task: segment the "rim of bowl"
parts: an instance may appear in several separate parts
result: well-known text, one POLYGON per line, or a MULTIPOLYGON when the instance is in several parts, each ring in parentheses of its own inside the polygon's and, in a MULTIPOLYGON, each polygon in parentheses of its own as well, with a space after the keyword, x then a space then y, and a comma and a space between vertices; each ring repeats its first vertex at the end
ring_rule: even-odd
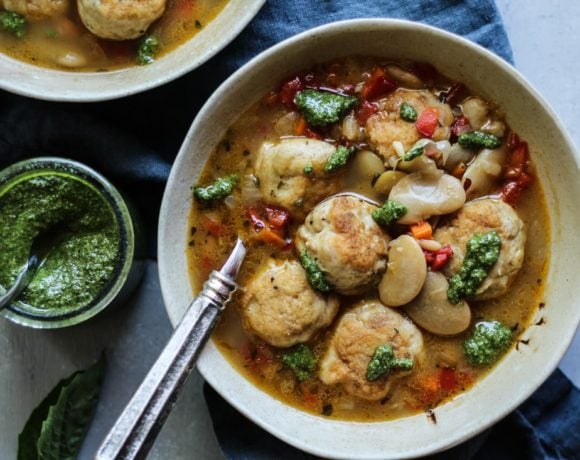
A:
POLYGON ((134 262, 135 250, 135 232, 132 217, 125 201, 117 189, 103 176, 91 168, 76 161, 58 157, 37 157, 18 162, 0 171, 0 188, 7 182, 23 174, 39 171, 51 171, 67 173, 78 177, 95 188, 97 192, 109 203, 117 220, 120 234, 120 259, 117 263, 113 276, 97 297, 88 304, 70 312, 58 315, 36 315, 32 312, 28 312, 10 306, 3 309, 0 313, 6 318, 17 324, 38 329, 56 329, 76 325, 93 317, 110 305, 125 285, 134 262))
MULTIPOLYGON (((164 192, 159 221, 158 243, 160 283, 167 312, 173 327, 179 322, 179 316, 166 306, 172 305, 171 281, 168 277, 169 267, 176 261, 167 259, 164 254, 164 241, 165 227, 170 224, 167 218, 171 205, 171 197, 173 189, 183 186, 178 177, 184 159, 188 154, 188 145, 202 121, 220 99, 227 98, 230 87, 235 86, 239 77, 254 67, 300 42, 319 39, 323 35, 333 34, 345 27, 349 27, 348 33, 360 33, 371 28, 386 31, 392 28, 406 29, 436 35, 445 40, 458 43, 473 53, 499 67, 527 91, 530 97, 543 106, 547 114, 553 121, 578 167, 580 163, 580 155, 562 122, 544 98, 514 67, 492 52, 458 35, 430 25, 402 19, 365 18, 339 21, 313 28, 289 38, 263 51, 239 69, 218 87, 197 114, 185 138, 174 163, 164 192)), ((580 310, 578 308, 570 322, 571 326, 551 350, 550 359, 543 368, 537 370, 531 379, 526 382, 525 391, 520 389, 508 403, 485 414, 478 414, 476 424, 459 433, 446 432, 435 442, 425 445, 418 442, 414 449, 403 451, 365 453, 365 457, 358 457, 351 452, 342 453, 332 447, 324 448, 293 437, 292 433, 269 425, 266 420, 255 414, 251 405, 245 405, 233 395, 228 393, 213 377, 211 367, 204 362, 204 356, 219 354, 224 363, 229 363, 220 351, 207 347, 201 356, 198 368, 203 376, 221 396, 240 412, 259 426, 283 441, 298 448, 315 455, 342 459, 363 458, 382 459, 387 458, 412 458, 434 453, 450 448, 480 433, 514 410, 538 388, 555 369, 571 342, 580 319, 580 310)), ((304 423, 324 420, 284 404, 257 387, 240 375, 261 399, 269 400, 269 404, 281 404, 304 423)), ((418 414, 389 421, 368 423, 325 420, 329 425, 339 426, 344 424, 353 425, 395 424, 400 421, 418 418, 418 414)), ((438 408, 439 412, 473 392, 473 388, 438 408)), ((483 380, 491 379, 498 365, 483 380)), ((186 237, 187 228, 183 228, 184 252, 186 237)))
POLYGON ((0 53, 0 71, 6 78, 0 79, 0 88, 18 95, 49 101, 74 102, 93 102, 110 100, 125 97, 149 90, 165 84, 178 78, 202 65, 233 41, 256 15, 267 0, 230 0, 219 14, 195 36, 155 61, 151 66, 136 66, 105 72, 72 72, 33 65, 0 53), (196 37, 206 37, 211 38, 203 48, 203 53, 197 54, 196 37), (60 79, 58 87, 46 88, 46 79, 60 79), (171 60, 172 70, 168 71, 166 66, 171 60), (10 73, 14 74, 15 78, 7 78, 10 73), (228 12, 232 17, 228 23, 228 12))

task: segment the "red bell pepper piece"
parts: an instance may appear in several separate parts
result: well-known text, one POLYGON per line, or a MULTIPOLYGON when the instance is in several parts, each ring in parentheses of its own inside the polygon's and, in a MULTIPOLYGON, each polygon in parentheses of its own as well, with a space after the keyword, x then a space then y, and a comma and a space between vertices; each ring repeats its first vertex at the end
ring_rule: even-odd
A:
POLYGON ((469 119, 465 116, 462 115, 455 118, 451 126, 450 131, 451 134, 450 138, 450 142, 456 142, 458 136, 467 132, 470 130, 470 126, 469 119))
POLYGON ((501 188, 500 195, 503 201, 511 205, 515 205, 519 200, 523 191, 530 186, 533 181, 533 176, 526 171, 526 167, 529 160, 528 147, 527 142, 521 140, 516 133, 511 132, 508 138, 507 144, 510 151, 506 164, 506 170, 504 174, 504 182, 501 188))
POLYGON ((266 244, 270 244, 281 248, 288 249, 292 246, 292 241, 285 239, 286 228, 289 222, 289 216, 288 212, 280 208, 269 206, 265 206, 261 208, 249 207, 247 213, 249 219, 255 232, 257 237, 266 244))
POLYGON ((435 131, 438 126, 439 112, 435 107, 428 107, 422 111, 417 120, 415 124, 416 128, 422 135, 426 137, 431 138, 435 131))
POLYGON ((425 257, 427 265, 431 268, 432 271, 438 271, 442 269, 453 255, 453 251, 452 246, 448 245, 437 251, 431 251, 423 250, 425 257))
POLYGON ((391 93, 397 88, 398 84, 386 74, 383 69, 377 67, 373 71, 371 75, 365 84, 361 92, 361 97, 365 100, 370 101, 378 99, 391 93))
POLYGON ((439 384, 441 389, 446 392, 452 392, 456 387, 458 382, 456 376, 455 369, 448 367, 444 367, 440 369, 439 378, 439 384))
POLYGON ((296 94, 304 89, 304 85, 302 81, 299 76, 297 76, 291 79, 290 79, 283 84, 280 89, 279 94, 279 99, 283 104, 292 109, 297 109, 294 101, 296 94))
POLYGON ((359 105, 356 111, 356 117, 358 122, 362 125, 364 125, 368 119, 373 115, 378 112, 379 108, 378 104, 372 102, 364 101, 359 105))
POLYGON ((463 99, 466 94, 466 88, 464 84, 459 82, 455 82, 449 89, 445 94, 443 98, 443 102, 452 106, 456 105, 463 99))

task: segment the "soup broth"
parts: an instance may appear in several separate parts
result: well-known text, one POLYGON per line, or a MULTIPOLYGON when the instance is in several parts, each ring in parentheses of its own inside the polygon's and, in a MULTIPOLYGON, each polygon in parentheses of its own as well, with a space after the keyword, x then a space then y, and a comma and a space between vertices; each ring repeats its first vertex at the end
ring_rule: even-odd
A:
POLYGON ((154 58, 160 57, 181 45, 197 34, 223 10, 229 0, 167 0, 165 11, 162 16, 153 23, 142 37, 126 40, 114 40, 102 38, 89 31, 80 18, 75 0, 64 13, 53 16, 26 18, 26 27, 23 36, 19 37, 0 28, 0 51, 11 57, 32 64, 55 69, 78 71, 104 71, 120 69, 146 63, 139 60, 139 48, 146 37, 155 37, 158 41, 154 58))
MULTIPOLYGON (((283 402, 310 413, 343 420, 382 421, 430 410, 468 389, 487 374, 494 363, 474 364, 467 356, 465 343, 481 321, 498 321, 511 330, 511 348, 515 347, 523 330, 530 326, 540 305, 548 263, 549 220, 543 191, 538 179, 522 181, 523 174, 535 176, 529 159, 515 168, 515 156, 523 155, 528 146, 509 130, 500 107, 476 97, 467 88, 440 75, 430 66, 409 62, 393 62, 367 57, 353 57, 327 63, 292 77, 253 106, 232 125, 210 157, 198 182, 203 186, 234 173, 240 179, 225 200, 194 200, 190 218, 189 258, 192 286, 197 293, 211 270, 221 266, 238 235, 250 246, 238 281, 241 289, 226 310, 213 339, 230 363, 253 384, 283 402), (471 315, 462 331, 450 334, 433 333, 414 317, 408 304, 388 307, 381 304, 382 294, 376 284, 388 267, 356 293, 330 293, 341 303, 336 316, 307 337, 282 346, 272 338, 268 344, 254 318, 248 319, 248 297, 269 258, 280 264, 301 259, 300 233, 326 196, 338 192, 356 192, 381 203, 394 195, 378 188, 383 173, 397 171, 406 176, 422 173, 416 161, 402 158, 418 147, 414 139, 405 138, 406 122, 420 131, 423 115, 417 98, 424 93, 450 109, 450 122, 442 121, 440 105, 437 125, 431 136, 417 136, 456 143, 459 135, 476 131, 491 134, 501 140, 501 147, 458 152, 467 156, 452 169, 450 163, 457 153, 443 143, 427 154, 425 145, 419 159, 449 175, 463 180, 468 202, 459 209, 426 218, 435 233, 416 239, 417 225, 392 224, 382 229, 391 238, 389 249, 402 235, 410 235, 422 244, 428 273, 446 273, 458 252, 444 260, 442 268, 434 258, 442 246, 437 240, 461 213, 475 203, 503 201, 514 207, 527 232, 524 261, 505 292, 491 299, 467 298, 471 315), (400 317, 401 324, 414 324, 422 337, 423 355, 413 361, 412 370, 386 372, 376 382, 393 380, 380 397, 361 388, 366 382, 353 384, 344 379, 328 383, 329 358, 347 314, 353 315, 366 305, 377 304, 400 317), (344 166, 317 179, 333 186, 311 201, 307 190, 315 191, 316 183, 301 191, 301 202, 285 210, 278 204, 285 185, 280 182, 272 194, 264 193, 264 176, 259 174, 265 146, 278 145, 286 139, 309 139, 355 150, 344 166), (297 94, 308 90, 354 97, 357 104, 343 114, 342 119, 320 128, 298 104, 297 94), (496 149, 507 149, 499 171, 486 167, 492 174, 486 191, 473 190, 477 178, 471 165, 496 149), (303 379, 284 357, 289 351, 296 350, 304 343, 316 358, 316 367, 303 379), (390 125, 388 130, 404 148, 395 147, 394 152, 371 131, 372 117, 383 117, 390 125), (402 110, 389 113, 389 103, 404 93, 416 108, 416 121, 401 121, 402 110), (273 224, 272 209, 290 214, 282 229, 273 224)), ((286 315, 302 315, 297 306, 288 301, 286 315)), ((272 293, 271 303, 290 288, 282 285, 272 293)), ((309 164, 303 169, 306 177, 316 165, 309 164)), ((505 239, 501 251, 509 250, 505 239)))

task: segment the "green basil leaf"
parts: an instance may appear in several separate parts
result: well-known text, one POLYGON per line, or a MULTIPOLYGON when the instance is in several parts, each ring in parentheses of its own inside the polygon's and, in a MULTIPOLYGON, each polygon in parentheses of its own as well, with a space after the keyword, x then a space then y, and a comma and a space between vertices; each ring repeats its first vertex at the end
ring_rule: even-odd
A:
POLYGON ((18 441, 18 460, 38 460, 37 441, 41 433, 42 424, 46 417, 51 406, 57 402, 63 387, 69 384, 72 379, 79 373, 76 372, 66 379, 61 380, 56 386, 45 398, 38 407, 34 409, 19 436, 18 441))
POLYGON ((76 372, 58 384, 32 413, 19 437, 18 460, 75 460, 95 409, 106 364, 104 356, 95 364, 86 370, 76 372))

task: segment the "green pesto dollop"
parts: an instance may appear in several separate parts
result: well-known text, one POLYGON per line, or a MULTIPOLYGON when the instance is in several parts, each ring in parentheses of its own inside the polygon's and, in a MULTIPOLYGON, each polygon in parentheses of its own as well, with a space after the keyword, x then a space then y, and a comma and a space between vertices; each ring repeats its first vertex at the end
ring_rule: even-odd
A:
POLYGON ((416 158, 424 154, 424 146, 420 145, 422 146, 419 146, 415 147, 402 156, 402 161, 411 161, 416 158))
POLYGON ((506 326, 498 321, 485 321, 477 324, 472 334, 464 343, 464 349, 467 359, 471 365, 482 366, 492 364, 502 356, 512 343, 512 331, 506 326))
POLYGON ((101 194, 89 184, 71 174, 43 171, 25 174, 6 184, 0 191, 0 278, 0 285, 6 288, 12 285, 27 259, 32 242, 38 233, 58 225, 62 230, 62 234, 29 285, 17 300, 37 309, 70 311, 88 304, 99 296, 105 285, 112 277, 120 255, 120 232, 113 210, 101 194))
POLYGON ((327 292, 332 291, 333 287, 328 281, 324 273, 320 268, 314 259, 310 256, 306 250, 301 252, 299 257, 301 264, 304 269, 306 273, 309 284, 311 285, 313 289, 323 292, 327 292))
POLYGON ((403 102, 400 106, 400 117, 404 120, 410 122, 414 122, 416 121, 418 116, 417 112, 413 106, 406 102, 403 102))
POLYGON ((482 148, 493 149, 498 148, 501 144, 501 139, 494 135, 478 131, 475 131, 463 134, 458 136, 458 143, 463 147, 470 149, 478 149, 482 148))
POLYGON ((305 90, 298 93, 294 102, 310 126, 326 126, 337 122, 343 118, 358 102, 356 97, 342 95, 326 91, 309 90, 305 90))
POLYGON ((289 351, 283 354, 282 359, 283 364, 291 368, 300 382, 304 381, 311 377, 316 368, 316 357, 310 348, 304 344, 300 344, 289 351))
POLYGON ((205 187, 194 187, 194 196, 199 200, 207 202, 223 199, 230 195, 232 192, 239 179, 237 175, 233 174, 227 176, 218 178, 211 184, 205 187))
POLYGON ((372 211, 371 216, 379 225, 384 226, 389 226, 405 215, 407 212, 407 207, 404 205, 394 200, 387 200, 381 207, 376 209, 372 211))
POLYGON ((9 11, 0 11, 0 30, 10 33, 19 38, 25 37, 26 32, 26 28, 27 24, 25 18, 21 15, 15 12, 9 11))
POLYGON ((452 277, 449 281, 448 296, 449 301, 454 304, 459 303, 461 299, 470 297, 474 295, 481 284, 488 274, 490 269, 497 261, 499 257, 501 246, 501 239, 497 231, 494 230, 487 233, 475 235, 468 240, 467 245, 467 251, 461 267, 457 274, 452 277))
POLYGON ((366 377, 368 381, 374 381, 387 374, 393 369, 411 370, 413 366, 413 359, 409 358, 396 358, 392 346, 389 344, 385 344, 377 347, 368 365, 366 373, 366 377))
POLYGON ((330 157, 325 165, 324 170, 326 172, 332 172, 336 170, 345 166, 352 155, 356 151, 355 147, 338 146, 336 150, 330 157))
POLYGON ((137 52, 137 61, 139 65, 145 65, 153 63, 155 61, 155 57, 161 47, 161 43, 158 37, 151 35, 147 35, 140 40, 137 52))

